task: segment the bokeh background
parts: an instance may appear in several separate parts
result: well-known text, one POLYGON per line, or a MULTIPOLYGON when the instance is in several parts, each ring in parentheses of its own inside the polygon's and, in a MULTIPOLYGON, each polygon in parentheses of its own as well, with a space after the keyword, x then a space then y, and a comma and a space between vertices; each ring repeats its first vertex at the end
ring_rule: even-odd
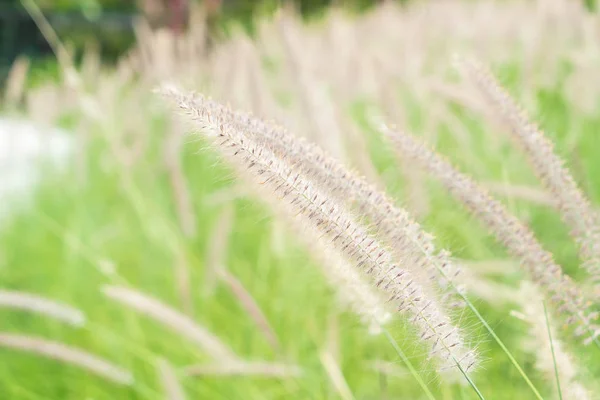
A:
MULTIPOLYGON (((185 23, 190 6, 202 2, 198 0, 181 0, 169 1, 153 0, 143 1, 87 0, 82 1, 70 0, 50 0, 38 2, 59 34, 68 36, 70 42, 79 49, 92 40, 97 42, 106 60, 113 60, 124 52, 133 44, 134 38, 133 31, 134 19, 142 15, 150 19, 154 27, 185 23)), ((48 55, 51 50, 19 0, 5 0, 0 7, 0 19, 3 41, 0 55, 5 73, 7 68, 17 55, 25 53, 38 58, 48 55)), ((272 14, 287 1, 279 0, 253 1, 249 0, 208 0, 208 7, 217 17, 222 26, 233 19, 251 30, 253 26, 252 21, 257 15, 267 15, 272 14)), ((358 11, 365 11, 379 2, 370 0, 355 0, 339 2, 313 0, 309 1, 288 1, 305 16, 314 16, 324 12, 326 8, 332 4, 342 5, 346 8, 358 11)))
MULTIPOLYGON (((542 0, 346 1, 155 0, 131 1, 105 0, 4 0, 0 10, 0 399, 477 399, 469 385, 444 380, 431 365, 426 352, 401 317, 393 318, 381 333, 343 306, 336 289, 322 275, 323 263, 273 210, 263 205, 206 144, 152 93, 165 80, 211 96, 222 102, 288 127, 292 133, 312 140, 386 192, 463 265, 461 278, 472 301, 545 399, 559 398, 544 317, 519 264, 433 179, 394 153, 368 117, 373 114, 424 139, 477 181, 524 221, 585 293, 598 298, 578 258, 577 249, 555 208, 555 199, 542 186, 494 113, 452 63, 455 54, 478 57, 541 126, 595 208, 600 200, 600 74, 600 19, 593 1, 542 0), (412 371, 396 348, 408 357, 412 371)), ((452 312, 482 355, 482 364, 472 377, 487 399, 535 399, 531 389, 482 325, 467 309, 460 309, 452 312)), ((556 338, 569 358, 560 361, 563 399, 598 399, 599 349, 577 340, 556 320, 556 338)))

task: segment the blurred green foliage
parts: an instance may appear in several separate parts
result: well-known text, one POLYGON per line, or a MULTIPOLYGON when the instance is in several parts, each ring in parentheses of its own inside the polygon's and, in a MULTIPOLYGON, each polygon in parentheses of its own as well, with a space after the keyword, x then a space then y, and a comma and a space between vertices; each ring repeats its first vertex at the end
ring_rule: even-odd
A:
MULTIPOLYGON (((131 26, 133 18, 136 14, 138 2, 134 0, 36 0, 37 4, 44 10, 60 37, 79 53, 90 42, 98 44, 103 56, 106 61, 114 60, 131 46, 134 40, 131 26)), ((9 66, 18 55, 25 54, 36 61, 52 55, 48 46, 36 27, 20 4, 20 0, 5 0, 0 6, 0 83, 9 66)), ((364 10, 377 3, 377 0, 224 0, 218 17, 222 27, 232 21, 236 21, 251 31, 253 21, 257 15, 271 14, 286 2, 293 2, 298 10, 307 16, 321 15, 327 6, 334 4, 358 11, 364 10)), ((189 0, 191 4, 203 0, 189 0)))
MULTIPOLYGON (((381 0, 263 0, 222 0, 222 9, 226 16, 233 16, 241 18, 248 18, 255 13, 268 10, 274 10, 284 3, 290 2, 295 3, 296 7, 304 14, 311 14, 317 12, 330 5, 334 4, 357 10, 364 10, 375 4, 379 3, 381 0)), ((137 8, 137 2, 133 0, 38 0, 37 2, 40 7, 48 11, 73 11, 78 10, 85 12, 89 9, 104 11, 113 11, 134 12, 137 8)), ((10 5, 17 6, 20 4, 20 0, 4 0, 10 5)), ((190 3, 197 3, 202 2, 202 0, 189 0, 190 3)))
MULTIPOLYGON (((133 0, 38 0, 36 3, 42 8, 46 10, 61 11, 82 9, 88 7, 97 7, 109 10, 134 10, 136 7, 136 2, 133 0)), ((10 5, 16 6, 20 5, 20 0, 6 0, 4 1, 10 5)))

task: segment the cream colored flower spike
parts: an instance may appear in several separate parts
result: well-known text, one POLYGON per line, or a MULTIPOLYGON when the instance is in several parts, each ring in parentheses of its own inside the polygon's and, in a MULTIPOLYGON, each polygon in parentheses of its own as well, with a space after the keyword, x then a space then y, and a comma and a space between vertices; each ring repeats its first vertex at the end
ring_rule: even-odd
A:
POLYGON ((537 176, 552 195, 555 201, 554 205, 561 214, 564 221, 571 229, 571 234, 579 245, 583 265, 596 285, 600 288, 600 217, 578 185, 568 169, 564 165, 564 161, 555 153, 553 144, 538 127, 517 104, 516 102, 495 78, 489 70, 476 60, 457 58, 457 66, 462 71, 466 78, 472 81, 487 101, 509 127, 513 137, 526 154, 537 176))
POLYGON ((489 195, 485 189, 476 183, 473 179, 459 171, 449 162, 416 138, 408 134, 391 129, 384 124, 380 124, 379 128, 390 140, 399 156, 413 161, 440 181, 453 196, 464 204, 467 209, 484 223, 497 240, 505 246, 514 257, 518 258, 532 281, 538 284, 556 305, 558 311, 564 315, 565 322, 574 326, 576 336, 583 336, 586 344, 597 339, 600 329, 594 322, 598 314, 590 311, 590 304, 576 284, 563 273, 562 269, 553 259, 552 254, 545 250, 528 227, 519 220, 500 202, 489 195))
POLYGON ((196 123, 201 135, 212 141, 213 145, 238 173, 273 198, 277 199, 283 208, 302 217, 303 222, 328 241, 332 250, 340 253, 352 267, 366 276, 374 287, 384 294, 391 307, 406 316, 419 335, 421 341, 429 346, 431 358, 441 373, 459 366, 466 373, 476 365, 478 360, 476 352, 467 345, 460 330, 452 324, 444 309, 434 297, 429 296, 420 283, 412 276, 411 272, 395 261, 393 254, 361 225, 343 204, 323 190, 318 181, 314 181, 288 157, 284 148, 280 154, 272 150, 264 140, 257 140, 256 135, 251 133, 253 125, 241 126, 231 117, 232 111, 215 112, 209 101, 182 94, 176 90, 168 89, 162 91, 165 97, 173 101, 196 123))

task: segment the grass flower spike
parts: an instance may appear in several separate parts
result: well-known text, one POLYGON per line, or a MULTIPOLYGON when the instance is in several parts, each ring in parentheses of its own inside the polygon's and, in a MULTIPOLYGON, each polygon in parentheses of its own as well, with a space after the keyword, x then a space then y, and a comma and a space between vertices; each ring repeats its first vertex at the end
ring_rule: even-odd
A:
POLYGON ((456 61, 458 66, 467 78, 473 81, 483 96, 509 127, 513 137, 525 152, 538 177, 553 196, 555 203, 565 222, 571 228, 571 233, 580 247, 580 254, 584 267, 594 282, 600 287, 600 217, 587 198, 579 188, 575 180, 568 170, 564 165, 564 161, 555 153, 553 144, 538 127, 534 124, 494 77, 482 64, 474 59, 456 61))
POLYGON ((593 322, 597 317, 596 313, 590 311, 590 304, 579 289, 554 261, 551 253, 545 250, 535 237, 531 230, 510 213, 503 204, 488 195, 487 191, 466 175, 460 172, 441 156, 411 135, 390 129, 384 124, 380 124, 380 129, 391 141, 400 156, 412 160, 438 179, 453 196, 464 204, 466 208, 482 221, 511 254, 520 260, 523 267, 533 281, 538 284, 557 305, 559 311, 563 313, 566 323, 576 327, 575 334, 583 337, 586 344, 596 340, 600 332, 600 328, 593 322))
POLYGON ((68 346, 65 344, 36 337, 0 332, 0 347, 32 353, 69 364, 78 366, 88 371, 115 383, 123 385, 131 385, 135 382, 131 373, 118 367, 107 361, 80 349, 68 346))
POLYGON ((442 250, 436 251, 432 236, 420 228, 407 211, 395 205, 394 201, 363 178, 347 168, 316 145, 292 134, 282 127, 273 123, 267 123, 247 113, 232 110, 210 99, 191 96, 186 99, 190 107, 203 108, 209 115, 219 115, 227 119, 230 125, 256 140, 261 145, 269 149, 278 157, 284 157, 297 171, 310 178, 322 192, 344 206, 357 209, 357 213, 372 227, 372 231, 404 264, 426 289, 433 285, 429 295, 437 296, 439 291, 443 292, 440 301, 444 303, 449 299, 454 306, 462 303, 455 295, 455 287, 462 287, 456 279, 461 270, 451 259, 449 252, 442 250))
POLYGON ((166 97, 176 100, 178 105, 197 123, 201 134, 210 140, 219 151, 236 169, 239 174, 255 184, 271 197, 278 198, 281 207, 291 214, 295 214, 316 233, 327 240, 332 250, 338 252, 356 269, 362 272, 385 296, 393 309, 406 314, 420 336, 421 341, 429 344, 432 359, 437 362, 438 370, 445 370, 457 366, 465 373, 476 365, 478 355, 466 345, 460 330, 453 325, 436 299, 428 296, 423 288, 407 269, 395 262, 393 254, 359 223, 344 205, 331 196, 315 181, 282 152, 278 154, 263 140, 256 140, 257 134, 247 133, 253 129, 251 124, 243 129, 231 117, 231 112, 215 112, 211 106, 204 107, 203 99, 184 95, 173 89, 161 90, 166 97))

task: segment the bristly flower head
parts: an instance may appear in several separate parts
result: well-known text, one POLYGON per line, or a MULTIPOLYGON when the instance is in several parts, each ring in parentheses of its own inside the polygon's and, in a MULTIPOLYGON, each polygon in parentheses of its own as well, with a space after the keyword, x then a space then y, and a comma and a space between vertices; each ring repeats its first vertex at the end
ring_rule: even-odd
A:
POLYGON ((600 287, 600 217, 587 198, 579 188, 575 180, 561 158, 555 153, 553 143, 547 139, 544 133, 536 124, 532 122, 507 91, 503 88, 490 71, 475 59, 461 59, 457 57, 456 62, 457 66, 475 85, 492 108, 509 127, 513 138, 520 146, 527 156, 537 176, 554 197, 556 206, 565 222, 571 228, 571 234, 579 245, 581 259, 592 280, 600 287))
POLYGON ((386 297, 390 307, 406 315, 414 328, 418 331, 422 342, 429 343, 431 356, 440 371, 458 366, 464 374, 469 371, 477 364, 477 353, 467 346, 459 329, 453 325, 436 299, 428 295, 421 285, 406 268, 402 268, 394 259, 394 255, 349 212, 346 206, 321 187, 319 180, 313 180, 311 174, 303 171, 287 154, 289 150, 282 147, 274 151, 265 140, 258 140, 252 122, 243 127, 232 111, 215 109, 210 100, 182 94, 176 90, 167 88, 161 91, 166 97, 176 100, 178 105, 200 126, 200 134, 212 141, 213 145, 240 175, 264 190, 270 197, 279 199, 280 206, 288 212, 296 215, 316 233, 327 241, 332 251, 338 252, 354 268, 362 273, 386 297))
POLYGON ((299 172, 311 179, 323 193, 334 198, 338 203, 350 208, 356 208, 358 213, 369 225, 372 233, 388 247, 395 257, 402 260, 403 264, 432 296, 439 296, 441 302, 453 306, 462 306, 462 301, 455 291, 463 292, 463 288, 457 279, 460 272, 459 266, 452 260, 449 252, 445 250, 436 251, 432 235, 422 230, 406 210, 397 206, 387 195, 376 188, 362 177, 347 168, 316 145, 290 133, 284 128, 274 123, 267 123, 247 113, 232 110, 210 99, 198 96, 188 98, 190 107, 203 108, 211 115, 223 115, 231 126, 242 131, 251 138, 272 151, 278 157, 284 157, 299 172))
POLYGON ((600 332, 600 328, 593 322, 597 317, 597 313, 589 311, 590 305, 583 294, 568 276, 564 275, 560 266, 554 262, 552 254, 545 250, 528 227, 508 211, 504 205, 492 197, 470 177, 460 172, 449 162, 440 155, 415 138, 408 134, 391 129, 382 123, 379 128, 391 141, 400 157, 411 159, 438 179, 451 194, 464 204, 466 208, 482 221, 495 236, 497 240, 505 246, 513 256, 519 259, 532 281, 538 284, 557 306, 558 311, 564 314, 566 323, 576 326, 575 334, 583 337, 586 344, 596 339, 600 332))

